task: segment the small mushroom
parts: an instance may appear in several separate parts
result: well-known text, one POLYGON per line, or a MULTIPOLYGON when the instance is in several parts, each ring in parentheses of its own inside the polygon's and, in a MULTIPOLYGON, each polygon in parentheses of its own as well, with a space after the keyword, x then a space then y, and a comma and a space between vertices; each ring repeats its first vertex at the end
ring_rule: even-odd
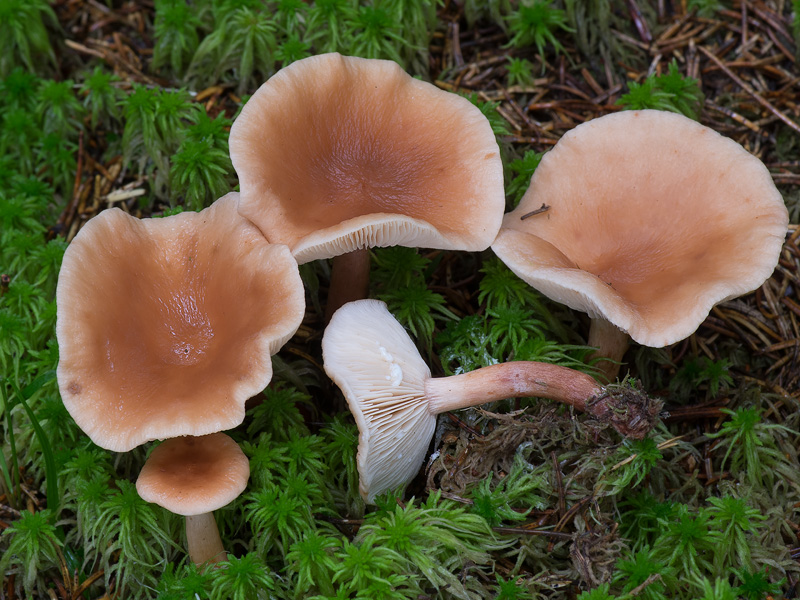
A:
POLYGON ((464 374, 434 379, 410 337, 381 301, 362 300, 346 304, 335 313, 325 331, 322 342, 325 371, 342 390, 360 431, 357 461, 360 478, 360 493, 367 503, 373 503, 376 496, 409 482, 419 470, 432 438, 437 414, 505 398, 533 396, 551 399, 568 404, 612 425, 622 434, 632 437, 643 437, 653 426, 661 405, 633 389, 623 387, 613 392, 583 373, 561 366, 529 361, 519 361, 489 366, 464 374))
POLYGON ((202 435, 235 427, 244 420, 245 401, 265 388, 272 375, 271 357, 297 330, 304 314, 304 292, 297 265, 286 246, 268 243, 258 229, 236 212, 237 194, 231 193, 199 213, 187 212, 165 218, 137 219, 118 209, 106 210, 87 223, 66 250, 57 287, 57 335, 60 357, 57 374, 62 400, 75 421, 97 445, 116 451, 127 451, 147 441, 186 435, 202 435))
POLYGON ((250 474, 249 461, 233 439, 221 432, 198 437, 189 436, 169 439, 157 446, 151 453, 141 471, 136 483, 137 491, 143 500, 157 504, 173 513, 186 517, 187 546, 191 560, 196 564, 223 562, 227 559, 212 512, 231 502, 244 491, 250 474))
MULTIPOLYGON (((230 156, 239 177, 241 193, 240 213, 255 223, 271 242, 288 244, 300 264, 317 259, 335 257, 367 248, 396 245, 479 251, 488 248, 498 232, 505 204, 502 166, 498 147, 487 119, 468 100, 407 75, 395 62, 343 56, 333 52, 296 61, 273 76, 254 93, 230 129, 230 156)), ((335 260, 332 287, 341 279, 341 289, 363 297, 369 262, 361 257, 343 273, 335 260)))
POLYGON ((605 369, 609 379, 615 378, 630 337, 642 345, 661 347, 691 336, 715 304, 756 289, 770 276, 777 262, 788 225, 788 213, 766 167, 735 142, 681 115, 653 110, 620 112, 595 119, 571 129, 542 159, 519 206, 505 216, 501 232, 491 248, 521 278, 552 299, 589 314, 592 319, 589 344, 600 348, 600 354, 612 360, 605 369), (530 215, 544 204, 548 210, 530 215))

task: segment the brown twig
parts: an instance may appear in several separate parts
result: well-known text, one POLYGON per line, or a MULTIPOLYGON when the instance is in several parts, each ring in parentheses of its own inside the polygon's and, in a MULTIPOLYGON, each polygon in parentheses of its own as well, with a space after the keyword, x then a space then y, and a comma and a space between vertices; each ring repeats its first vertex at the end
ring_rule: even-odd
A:
POLYGON ((765 108, 771 112, 788 126, 798 133, 800 133, 800 126, 780 112, 768 101, 760 95, 749 85, 740 78, 731 70, 716 56, 707 50, 702 46, 698 46, 699 50, 722 70, 746 92, 765 108))

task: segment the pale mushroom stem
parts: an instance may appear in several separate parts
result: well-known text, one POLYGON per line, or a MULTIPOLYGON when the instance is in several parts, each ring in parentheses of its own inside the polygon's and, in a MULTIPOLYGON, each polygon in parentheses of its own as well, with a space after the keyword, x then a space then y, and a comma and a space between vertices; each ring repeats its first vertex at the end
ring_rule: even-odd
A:
POLYGON ((603 373, 606 382, 613 382, 617 378, 621 365, 622 359, 630 344, 630 336, 602 317, 591 318, 588 345, 599 349, 591 356, 603 358, 596 365, 603 373))
POLYGON ((191 560, 197 565, 208 563, 218 563, 227 561, 227 554, 222 544, 217 525, 212 512, 190 516, 186 516, 186 532, 188 549, 191 560))
POLYGON ((608 389, 586 374, 566 367, 530 361, 515 361, 481 368, 468 373, 448 377, 428 379, 425 384, 425 392, 428 402, 428 409, 431 415, 461 409, 501 399, 515 397, 540 397, 558 401, 569 405, 611 425, 624 436, 641 439, 652 427, 662 404, 652 400, 645 394, 631 387, 619 386, 613 390, 608 389))
POLYGON ((332 258, 331 278, 325 314, 326 323, 337 309, 349 302, 366 298, 368 293, 369 280, 370 258, 368 249, 362 248, 332 258))

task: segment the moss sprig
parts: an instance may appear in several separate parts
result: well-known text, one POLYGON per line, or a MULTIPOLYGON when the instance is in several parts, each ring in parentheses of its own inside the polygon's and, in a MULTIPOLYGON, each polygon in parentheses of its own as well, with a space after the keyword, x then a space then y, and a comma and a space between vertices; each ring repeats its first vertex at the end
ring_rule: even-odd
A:
MULTIPOLYGON (((674 515, 670 518, 661 520, 662 532, 655 544, 655 557, 669 567, 679 573, 694 574, 696 578, 700 573, 711 573, 715 570, 711 562, 715 541, 709 523, 711 516, 707 509, 701 508, 694 510, 685 505, 677 505, 674 515)), ((701 579, 689 577, 685 583, 699 592, 702 586, 701 579)))
POLYGON ((533 64, 526 59, 522 59, 513 57, 509 57, 506 67, 507 75, 507 83, 509 87, 514 86, 531 86, 534 80, 533 71, 533 64))
POLYGON ((58 553, 62 543, 57 534, 53 512, 48 510, 36 512, 24 510, 20 514, 20 518, 12 523, 2 534, 8 545, 0 561, 0 573, 8 573, 14 571, 21 575, 22 587, 27 597, 33 597, 34 592, 45 596, 44 581, 39 574, 58 565, 58 553))
POLYGON ((45 134, 54 134, 61 138, 76 140, 78 133, 82 127, 82 120, 84 112, 84 108, 75 95, 73 81, 69 80, 59 81, 46 80, 39 90, 39 101, 37 107, 37 116, 45 134))
POLYGON ((513 176, 506 189, 508 208, 516 208, 525 192, 527 191, 532 176, 545 154, 529 150, 524 153, 523 157, 512 161, 509 165, 509 169, 513 176))
POLYGON ((375 59, 380 58, 393 60, 403 67, 405 63, 400 48, 411 46, 411 42, 403 38, 398 24, 393 18, 391 13, 383 7, 384 2, 376 2, 370 6, 359 6, 351 17, 348 24, 352 31, 349 53, 356 56, 375 59))
POLYGON ((50 70, 57 64, 47 28, 58 28, 57 17, 47 0, 0 0, 0 77, 6 77, 16 66, 23 66, 29 71, 35 73, 40 69, 44 71, 50 70))
POLYGON ((288 551, 290 546, 304 537, 312 528, 313 519, 309 505, 296 496, 285 494, 282 488, 275 482, 271 482, 244 495, 246 518, 252 531, 256 552, 264 557, 273 550, 285 555, 288 551))
POLYGON ((732 418, 723 423, 721 429, 716 433, 706 434, 711 439, 716 439, 716 452, 725 451, 719 467, 723 471, 726 467, 739 476, 743 476, 745 481, 756 488, 766 484, 771 489, 777 475, 785 476, 797 468, 795 464, 787 462, 786 457, 777 447, 776 437, 796 436, 800 434, 787 427, 774 423, 763 422, 759 409, 751 407, 733 410, 725 408, 719 410, 732 418))
POLYGON ((507 26, 512 38, 507 45, 518 48, 535 46, 542 60, 543 68, 546 63, 545 56, 545 46, 549 45, 558 54, 566 51, 556 36, 558 30, 568 32, 573 30, 568 26, 565 11, 555 7, 550 0, 534 0, 528 3, 520 3, 519 7, 507 17, 507 26))
POLYGON ((621 584, 623 596, 638 589, 638 597, 644 600, 669 600, 671 596, 668 591, 674 588, 678 582, 676 570, 663 562, 656 554, 655 550, 646 545, 635 552, 631 551, 616 564, 616 572, 612 581, 616 584, 621 584))
POLYGON ((430 260, 419 255, 416 249, 400 247, 376 249, 373 254, 375 267, 371 273, 371 280, 376 290, 378 298, 384 301, 398 320, 418 341, 427 352, 431 352, 434 332, 437 322, 444 322, 458 318, 446 306, 445 298, 440 294, 431 290, 426 281, 426 272, 429 268, 430 260))
POLYGON ((264 597, 264 593, 277 593, 280 589, 278 579, 255 553, 248 553, 240 558, 233 556, 226 562, 221 564, 210 572, 211 583, 210 600, 255 600, 264 597))
POLYGON ((376 545, 390 549, 400 572, 418 573, 435 589, 451 589, 456 596, 461 597, 467 594, 464 584, 455 574, 468 562, 478 565, 485 565, 491 560, 489 552, 505 549, 510 542, 497 538, 484 518, 440 497, 440 493, 433 493, 422 502, 411 499, 403 507, 387 502, 384 508, 367 515, 353 543, 376 545))
POLYGON ((328 596, 335 594, 332 580, 337 564, 333 553, 342 546, 342 538, 315 529, 303 533, 302 537, 291 545, 286 556, 286 570, 295 580, 295 598, 305 597, 312 592, 328 596))
POLYGON ((158 583, 158 572, 165 567, 170 558, 182 551, 177 545, 171 534, 172 527, 167 526, 166 519, 172 517, 166 511, 146 502, 140 498, 133 483, 122 479, 116 482, 117 489, 108 494, 108 483, 95 481, 93 491, 107 497, 99 506, 96 518, 91 524, 88 533, 90 539, 96 540, 96 547, 101 552, 107 586, 111 583, 112 576, 116 580, 115 588, 120 593, 127 593, 132 598, 147 598, 148 589, 154 589, 158 583), (148 540, 145 545, 141 540, 148 540))
POLYGON ((117 76, 104 70, 100 67, 96 67, 86 78, 80 88, 80 93, 83 97, 83 104, 90 114, 92 128, 101 125, 106 128, 110 128, 114 124, 119 122, 121 118, 120 106, 124 98, 124 94, 116 84, 120 80, 117 76))
POLYGON ((186 79, 190 85, 203 87, 215 84, 221 81, 237 81, 237 92, 241 95, 247 90, 252 90, 274 73, 277 23, 274 14, 256 6, 236 5, 230 2, 222 4, 217 11, 214 30, 201 41, 188 68, 186 79))
POLYGON ((708 502, 711 506, 707 509, 711 517, 710 523, 711 535, 715 545, 714 560, 715 573, 719 576, 727 573, 729 568, 736 566, 748 569, 752 568, 752 563, 750 547, 753 539, 757 536, 761 524, 766 518, 756 509, 748 506, 744 499, 726 496, 708 498, 708 502))
POLYGON ((541 509, 546 506, 543 496, 550 494, 550 487, 540 470, 536 469, 518 454, 514 458, 513 466, 507 475, 501 478, 496 477, 494 473, 490 473, 488 477, 482 480, 471 492, 472 504, 471 511, 481 516, 492 526, 497 526, 506 521, 517 521, 524 520, 530 511, 536 508, 541 509), (525 507, 519 511, 514 507, 525 507))
POLYGON ((697 120, 701 112, 704 99, 697 80, 681 74, 677 62, 673 59, 668 66, 667 73, 659 75, 654 73, 650 75, 640 83, 634 82, 629 82, 629 92, 621 97, 616 103, 630 110, 654 109, 675 112, 697 120))
POLYGON ((155 10, 153 59, 151 66, 153 70, 158 71, 167 67, 169 72, 174 76, 178 78, 182 77, 199 45, 199 30, 202 24, 196 14, 196 10, 184 0, 156 0, 154 6, 155 10))
POLYGON ((39 99, 39 89, 43 81, 36 74, 20 67, 16 67, 8 73, 4 79, 0 79, 0 98, 2 102, 0 109, 0 116, 9 110, 20 109, 30 112, 34 109, 39 99))

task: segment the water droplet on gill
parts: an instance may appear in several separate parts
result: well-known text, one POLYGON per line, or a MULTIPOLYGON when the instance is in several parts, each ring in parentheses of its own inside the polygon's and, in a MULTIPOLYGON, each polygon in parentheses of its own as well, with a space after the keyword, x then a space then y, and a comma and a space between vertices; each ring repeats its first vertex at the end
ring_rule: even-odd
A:
POLYGON ((403 372, 400 366, 396 364, 391 365, 390 374, 391 378, 390 381, 392 386, 395 387, 399 386, 403 380, 403 372))

